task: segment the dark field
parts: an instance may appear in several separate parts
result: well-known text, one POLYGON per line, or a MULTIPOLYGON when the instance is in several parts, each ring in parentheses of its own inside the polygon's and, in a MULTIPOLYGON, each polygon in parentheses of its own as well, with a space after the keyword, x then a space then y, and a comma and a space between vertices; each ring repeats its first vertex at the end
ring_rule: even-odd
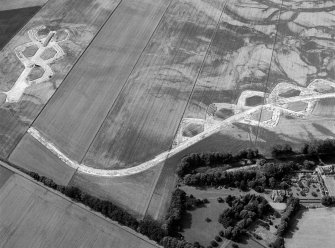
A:
POLYGON ((30 7, 10 10, 0 11, 0 51, 9 41, 33 16, 35 14, 39 11, 41 7, 39 6, 35 6, 37 7, 30 7))

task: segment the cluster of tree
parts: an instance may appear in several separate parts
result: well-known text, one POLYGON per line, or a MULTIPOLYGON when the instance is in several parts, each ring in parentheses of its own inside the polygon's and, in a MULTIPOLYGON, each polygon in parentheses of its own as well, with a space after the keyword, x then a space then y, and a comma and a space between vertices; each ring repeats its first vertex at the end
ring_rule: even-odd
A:
POLYGON ((333 196, 325 196, 321 199, 321 203, 325 206, 331 206, 335 204, 335 197, 333 196))
POLYGON ((198 248, 201 246, 194 245, 185 241, 186 240, 180 240, 174 237, 165 236, 160 242, 161 245, 165 248, 198 248))
POLYGON ((170 204, 165 220, 164 228, 169 236, 176 236, 177 234, 181 229, 181 224, 182 218, 184 215, 186 211, 186 202, 187 198, 186 194, 183 190, 179 189, 176 189, 172 194, 172 196, 170 204))
POLYGON ((284 145, 275 145, 272 149, 271 153, 274 158, 277 158, 285 156, 290 156, 294 154, 296 154, 295 153, 290 145, 286 144, 284 145))
POLYGON ((271 245, 270 243, 270 247, 277 248, 285 248, 283 236, 288 229, 289 227, 290 220, 296 213, 300 208, 300 202, 298 198, 290 197, 287 202, 287 207, 283 214, 282 215, 280 224, 279 224, 277 229, 276 240, 271 245))
POLYGON ((308 155, 313 156, 323 154, 334 154, 335 150, 335 139, 327 139, 325 140, 316 140, 304 145, 302 149, 302 153, 308 155))
POLYGON ((119 224, 124 225, 133 229, 145 235, 151 239, 158 242, 168 233, 162 228, 160 223, 151 219, 146 219, 139 221, 133 216, 123 209, 117 206, 109 201, 102 200, 96 197, 90 195, 75 187, 58 185, 51 179, 41 176, 34 172, 27 173, 36 180, 43 183, 45 185, 58 191, 67 196, 73 200, 84 204, 85 205, 111 219, 118 222, 119 224))
POLYGON ((243 150, 234 156, 229 153, 194 153, 190 154, 182 159, 178 167, 176 172, 179 177, 183 177, 187 174, 193 174, 194 170, 200 167, 215 167, 229 163, 230 163, 244 159, 254 159, 259 157, 258 150, 246 149, 248 150, 243 150))
POLYGON ((247 170, 242 170, 231 172, 212 171, 192 174, 187 174, 182 178, 184 183, 191 186, 221 186, 236 187, 242 190, 245 190, 249 188, 255 189, 258 192, 263 192, 265 187, 274 188, 281 188, 285 189, 288 187, 288 183, 283 184, 283 179, 290 176, 290 173, 294 170, 298 169, 298 165, 292 162, 284 163, 279 163, 279 164, 270 162, 272 163, 266 163, 258 168, 257 170, 253 169, 247 170))
POLYGON ((240 236, 244 233, 246 228, 258 218, 261 218, 270 211, 272 211, 272 208, 264 198, 260 196, 251 194, 248 194, 239 198, 229 195, 226 198, 226 202, 230 207, 224 210, 224 211, 219 218, 219 222, 226 228, 223 232, 223 236, 229 239, 238 240, 240 236))
POLYGON ((289 227, 289 222, 290 220, 296 213, 300 208, 300 201, 299 199, 294 197, 290 197, 287 202, 287 207, 282 215, 280 224, 278 226, 277 232, 277 236, 282 237, 288 229, 289 227))

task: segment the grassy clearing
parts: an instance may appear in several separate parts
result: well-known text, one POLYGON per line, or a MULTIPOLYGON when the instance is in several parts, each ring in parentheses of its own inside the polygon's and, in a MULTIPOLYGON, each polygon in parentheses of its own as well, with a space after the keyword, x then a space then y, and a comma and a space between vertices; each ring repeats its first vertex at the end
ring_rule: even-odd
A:
POLYGON ((58 195, 18 175, 14 175, 6 185, 0 189, 0 206, 1 210, 0 221, 1 225, 0 232, 1 237, 0 246, 4 248, 15 247, 79 247, 98 247, 141 248, 158 247, 144 237, 135 233, 131 230, 125 227, 121 227, 97 214, 90 213, 86 208, 78 206, 58 195))
POLYGON ((312 209, 304 210, 299 213, 294 220, 294 224, 291 232, 287 236, 285 240, 285 244, 287 248, 313 248, 317 247, 328 248, 334 247, 335 240, 335 236, 333 235, 335 223, 335 208, 319 208, 317 209, 312 209))
MULTIPOLYGON (((181 189, 185 191, 188 195, 192 194, 195 198, 202 199, 208 199, 209 203, 202 207, 187 212, 184 221, 182 234, 186 240, 192 243, 197 241, 206 246, 215 238, 224 227, 218 221, 220 214, 228 207, 228 203, 219 203, 217 198, 221 196, 224 200, 229 195, 238 197, 247 193, 254 194, 260 194, 252 190, 248 192, 243 192, 236 188, 222 189, 209 188, 205 189, 199 189, 187 186, 182 186, 181 189), (207 223, 206 218, 209 218, 211 221, 207 223)), ((239 242, 240 247, 259 247, 265 246, 274 241, 276 229, 273 226, 280 223, 280 218, 274 218, 272 215, 271 220, 274 224, 267 229, 257 223, 263 222, 260 220, 249 228, 249 232, 255 233, 261 236, 263 240, 256 241, 251 238, 244 239, 240 244, 239 242)), ((259 195, 263 196, 267 200, 268 200, 271 206, 279 211, 283 210, 282 204, 273 203, 270 197, 270 190, 265 193, 259 195)), ((223 238, 223 243, 229 243, 231 242, 223 238)))
MULTIPOLYGON (((18 8, 20 9, 7 10, 1 11, 1 6, 0 9, 0 51, 9 41, 26 23, 26 22, 30 20, 32 16, 40 10, 40 6, 34 6, 36 7, 18 8)), ((1 5, 3 4, 1 1, 1 5)))

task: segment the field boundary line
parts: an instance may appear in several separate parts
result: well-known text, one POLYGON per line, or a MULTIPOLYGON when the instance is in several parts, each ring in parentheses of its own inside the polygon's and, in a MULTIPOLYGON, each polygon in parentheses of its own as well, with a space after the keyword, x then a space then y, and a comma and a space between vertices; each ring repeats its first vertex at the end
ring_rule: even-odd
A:
MULTIPOLYGON (((73 69, 82 57, 86 52, 89 47, 90 47, 92 43, 96 38, 96 37, 100 32, 107 22, 111 17, 117 8, 119 7, 123 0, 119 0, 118 4, 115 7, 111 12, 110 14, 103 23, 98 29, 95 35, 89 43, 82 51, 77 58, 73 64, 71 68, 64 78, 61 83, 56 89, 54 93, 52 95, 47 101, 36 116, 30 125, 28 125, 26 131, 22 134, 20 140, 19 138, 15 145, 14 143, 12 149, 8 152, 7 159, 9 158, 22 139, 26 134, 30 127, 32 127, 35 123, 35 122, 44 110, 49 103, 55 96, 57 92, 62 86, 64 81, 66 80, 73 69)), ((52 2, 49 0, 48 1, 43 7, 44 8, 49 1, 52 2)), ((39 12, 42 10, 40 9, 41 10, 37 12, 39 12)))
POLYGON ((129 79, 132 74, 134 71, 144 52, 148 46, 153 37, 161 23, 164 17, 171 5, 174 0, 168 0, 170 1, 167 7, 163 13, 162 16, 159 21, 149 38, 147 43, 145 45, 135 63, 129 74, 124 82, 124 83, 114 100, 106 115, 102 121, 100 126, 89 145, 80 161, 79 160, 80 165, 84 160, 86 158, 87 154, 101 130, 105 122, 109 115, 112 111, 115 105, 119 99, 120 95, 124 89, 127 84, 128 86, 129 79))
MULTIPOLYGON (((269 88, 269 82, 271 71, 272 65, 274 58, 275 50, 277 42, 279 25, 280 23, 282 12, 284 6, 283 2, 285 1, 283 0, 281 0, 281 2, 278 19, 276 25, 276 30, 273 47, 271 55, 270 63, 268 71, 267 77, 264 88, 264 94, 269 91, 268 86, 269 88)), ((262 118, 263 111, 263 107, 261 108, 260 113, 257 129, 256 128, 255 140, 254 144, 257 149, 257 144, 260 127, 260 122, 262 118)), ((267 103, 266 102, 266 98, 264 95, 262 107, 263 106, 267 103)))
MULTIPOLYGON (((189 105, 189 103, 193 95, 195 87, 196 87, 199 77, 203 71, 204 65, 210 49, 212 45, 214 39, 220 25, 224 10, 229 0, 225 0, 225 2, 223 5, 220 16, 212 35, 211 40, 209 43, 205 53, 204 58, 200 67, 197 75, 194 81, 189 98, 188 99, 185 107, 183 112, 173 139, 169 149, 168 150, 169 153, 173 148, 173 144, 175 139, 178 134, 179 129, 182 122, 185 114, 189 105)), ((146 216, 149 207, 157 185, 158 181, 161 176, 161 174, 165 165, 165 160, 164 160, 158 176, 156 180, 152 191, 150 194, 150 198, 144 212, 144 216, 146 216)))
POLYGON ((34 184, 35 184, 43 188, 49 192, 58 196, 74 205, 83 210, 91 213, 91 214, 96 216, 113 225, 142 240, 150 244, 160 248, 161 246, 155 242, 149 239, 145 236, 128 227, 120 225, 119 223, 104 216, 98 212, 95 211, 91 209, 87 206, 81 203, 74 201, 70 198, 63 194, 53 189, 48 187, 42 183, 37 181, 32 178, 27 174, 15 168, 8 163, 2 160, 0 160, 0 166, 1 166, 13 172, 14 174, 9 177, 11 177, 15 175, 22 177, 27 180, 34 184))

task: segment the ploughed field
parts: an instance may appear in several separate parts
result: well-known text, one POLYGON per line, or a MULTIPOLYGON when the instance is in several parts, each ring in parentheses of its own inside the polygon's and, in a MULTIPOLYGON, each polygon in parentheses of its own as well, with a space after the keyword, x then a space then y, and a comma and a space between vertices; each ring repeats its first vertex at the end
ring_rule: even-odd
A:
MULTIPOLYGON (((9 90, 25 68, 13 51, 18 46, 30 41, 26 32, 39 25, 47 26, 39 34, 44 35, 51 31, 69 31, 69 39, 59 44, 64 53, 63 57, 50 64, 54 75, 45 82, 28 87, 19 101, 14 103, 0 102, 0 156, 22 167, 52 178, 60 184, 71 184, 88 190, 94 185, 98 195, 105 198, 115 200, 122 206, 128 206, 141 215, 148 213, 158 218, 162 216, 158 209, 166 209, 166 200, 174 184, 174 169, 166 168, 170 162, 161 162, 149 171, 122 179, 101 178, 78 172, 67 165, 26 131, 32 126, 70 160, 93 168, 110 170, 133 167, 149 160, 173 147, 184 118, 195 118, 196 122, 189 122, 186 129, 180 132, 188 138, 205 130, 203 123, 208 117, 213 106, 219 106, 212 118, 222 121, 241 110, 263 104, 276 85, 283 82, 305 88, 315 79, 320 78, 335 82, 335 61, 333 57, 335 46, 332 38, 335 34, 335 4, 331 1, 308 1, 296 0, 283 2, 276 0, 106 0, 57 0, 47 2, 42 8, 18 33, 0 53, 0 82, 0 92, 9 90), (136 199, 137 203, 130 206, 129 199, 136 199), (137 187, 132 181, 144 183, 137 187), (247 98, 240 98, 247 91, 247 98)), ((312 139, 334 136, 332 99, 317 102, 310 116, 304 119, 283 115, 273 129, 255 125, 239 124, 227 125, 226 130, 211 136, 186 151, 191 152, 195 149, 215 150, 222 147, 233 149, 250 145, 267 151, 272 144, 286 142, 296 146, 312 139)), ((271 119, 273 113, 262 108, 254 119, 262 121, 271 119)), ((289 105, 293 111, 303 111, 306 103, 289 105)), ((295 97, 296 91, 282 92, 281 97, 295 97)), ((36 78, 42 73, 36 69, 32 77, 36 78)), ((35 54, 33 48, 23 54, 35 54)))

